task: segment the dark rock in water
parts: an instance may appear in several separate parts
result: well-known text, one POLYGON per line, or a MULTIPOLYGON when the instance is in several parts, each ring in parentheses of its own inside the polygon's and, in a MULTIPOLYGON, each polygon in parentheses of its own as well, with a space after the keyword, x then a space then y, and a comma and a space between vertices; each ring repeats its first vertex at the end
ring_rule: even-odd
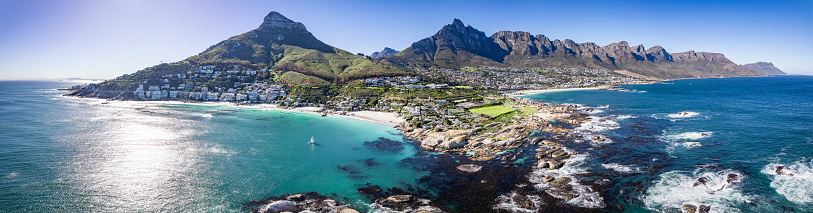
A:
POLYGON ((382 189, 377 185, 371 185, 373 186, 368 186, 357 189, 358 192, 363 194, 370 195, 374 195, 378 194, 382 192, 382 189))
POLYGON ((734 173, 731 173, 727 175, 727 183, 731 183, 739 180, 739 175, 734 173))
POLYGON ((690 213, 695 213, 697 208, 693 205, 689 204, 684 204, 682 208, 685 212, 690 213))
POLYGON ((534 204, 527 196, 519 194, 516 194, 512 199, 516 206, 521 208, 528 209, 535 209, 535 205, 534 204))
POLYGON ((249 209, 253 212, 258 212, 262 213, 267 212, 271 212, 275 213, 282 212, 338 212, 342 208, 346 208, 346 204, 340 203, 329 197, 313 192, 306 193, 287 194, 276 197, 270 197, 267 199, 259 201, 252 201, 244 204, 244 209, 249 209))
POLYGON ((366 141, 365 140, 364 145, 371 149, 391 152, 395 153, 400 151, 404 149, 404 148, 401 142, 391 140, 381 137, 373 141, 366 141))
POLYGON ((298 194, 291 195, 286 198, 289 200, 300 200, 304 199, 304 194, 300 193, 298 194))
POLYGON ((376 166, 380 164, 374 160, 376 159, 372 158, 367 158, 369 159, 365 159, 357 160, 362 163, 366 166, 370 167, 372 166, 376 166))
POLYGON ((457 169, 462 170, 460 171, 471 172, 477 172, 481 170, 482 168, 483 167, 475 164, 465 164, 457 167, 457 169))
POLYGON ((701 213, 709 213, 711 208, 710 206, 700 205, 698 208, 698 212, 701 213))
POLYGON ((698 178, 696 182, 693 185, 693 187, 695 187, 701 184, 706 185, 708 183, 709 179, 705 177, 701 177, 699 178, 698 178))
POLYGON ((417 210, 419 209, 438 211, 442 211, 439 208, 430 203, 431 201, 424 199, 419 198, 412 195, 406 194, 402 194, 398 195, 393 195, 388 197, 375 200, 371 206, 375 208, 382 207, 387 208, 386 211, 411 212, 421 212, 417 210))
POLYGON ((546 183, 553 181, 555 178, 551 176, 546 176, 544 177, 543 177, 542 181, 546 183))
POLYGON ((782 174, 782 172, 781 172, 784 168, 784 166, 777 166, 775 171, 777 175, 778 174, 782 174))
POLYGON ((558 178, 555 180, 550 182, 549 185, 549 186, 554 187, 559 187, 563 186, 567 184, 571 181, 571 179, 567 177, 560 177, 562 178, 558 178))
POLYGON ((579 196, 578 192, 571 186, 573 185, 564 185, 560 187, 556 187, 545 190, 546 193, 554 197, 556 197, 562 199, 569 200, 575 198, 579 196))

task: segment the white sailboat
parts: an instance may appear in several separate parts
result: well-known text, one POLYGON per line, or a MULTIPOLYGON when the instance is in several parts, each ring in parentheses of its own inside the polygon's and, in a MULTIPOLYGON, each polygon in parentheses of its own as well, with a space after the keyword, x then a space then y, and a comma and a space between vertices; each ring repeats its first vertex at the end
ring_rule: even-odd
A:
POLYGON ((313 135, 308 143, 309 144, 314 144, 315 143, 313 137, 313 135))

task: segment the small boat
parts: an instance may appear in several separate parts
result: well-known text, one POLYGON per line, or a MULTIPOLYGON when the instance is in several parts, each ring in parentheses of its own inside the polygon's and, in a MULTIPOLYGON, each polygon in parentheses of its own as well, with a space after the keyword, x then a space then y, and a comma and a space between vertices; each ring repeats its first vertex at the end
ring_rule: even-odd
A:
POLYGON ((310 142, 309 140, 308 144, 314 144, 315 143, 312 135, 310 142))

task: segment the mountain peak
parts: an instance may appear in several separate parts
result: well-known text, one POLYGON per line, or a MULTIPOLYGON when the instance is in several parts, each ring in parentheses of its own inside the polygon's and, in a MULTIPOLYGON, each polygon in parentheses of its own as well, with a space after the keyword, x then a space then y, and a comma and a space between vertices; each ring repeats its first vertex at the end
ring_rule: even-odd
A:
POLYGON ((295 22, 292 20, 275 11, 272 11, 265 17, 263 22, 260 27, 260 28, 283 29, 287 29, 306 30, 304 25, 298 22, 295 22))
POLYGON ((450 25, 454 26, 465 27, 465 26, 461 20, 456 18, 454 18, 452 24, 450 25))

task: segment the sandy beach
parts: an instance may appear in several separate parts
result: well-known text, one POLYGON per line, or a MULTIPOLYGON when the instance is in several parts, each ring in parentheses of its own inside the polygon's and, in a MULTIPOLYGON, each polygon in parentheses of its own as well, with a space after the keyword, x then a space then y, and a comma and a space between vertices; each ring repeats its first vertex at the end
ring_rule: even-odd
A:
MULTIPOLYGON (((349 113, 348 111, 346 115, 330 114, 326 116, 337 116, 349 118, 357 119, 385 124, 394 126, 400 123, 406 121, 402 118, 398 117, 396 113, 387 112, 369 111, 354 111, 349 113)), ((275 104, 254 104, 250 105, 237 105, 243 107, 254 107, 271 110, 275 110, 297 112, 304 113, 321 114, 322 108, 318 107, 307 107, 285 108, 275 104)), ((232 103, 226 103, 224 104, 235 105, 232 103)))

